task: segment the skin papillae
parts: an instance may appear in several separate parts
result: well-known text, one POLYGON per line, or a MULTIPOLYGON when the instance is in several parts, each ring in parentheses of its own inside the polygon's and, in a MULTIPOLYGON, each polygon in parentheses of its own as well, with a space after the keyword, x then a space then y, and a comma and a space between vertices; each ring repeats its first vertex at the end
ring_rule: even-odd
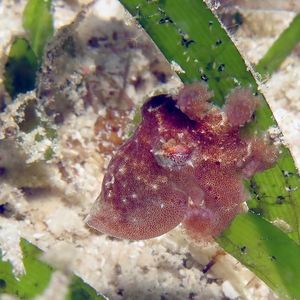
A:
POLYGON ((242 211, 242 204, 248 197, 242 181, 251 177, 256 173, 271 167, 278 158, 278 151, 266 134, 259 136, 241 134, 243 127, 251 120, 260 99, 252 95, 250 90, 239 88, 232 91, 227 98, 224 106, 220 108, 209 102, 213 95, 203 83, 193 83, 182 88, 176 96, 161 95, 150 98, 142 107, 142 121, 133 136, 119 148, 116 154, 111 160, 103 180, 102 189, 87 221, 88 225, 101 232, 120 238, 135 240, 152 238, 164 234, 181 223, 188 234, 196 240, 207 240, 224 230, 237 213, 242 211))

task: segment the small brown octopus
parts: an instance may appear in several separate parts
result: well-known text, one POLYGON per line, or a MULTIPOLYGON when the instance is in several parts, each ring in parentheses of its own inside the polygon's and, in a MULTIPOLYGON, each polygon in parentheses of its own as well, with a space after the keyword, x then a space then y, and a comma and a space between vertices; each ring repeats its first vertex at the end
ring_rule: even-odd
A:
POLYGON ((213 95, 204 84, 194 83, 183 87, 177 96, 161 95, 150 98, 142 107, 142 121, 133 136, 120 147, 110 162, 102 184, 102 190, 87 220, 88 225, 104 233, 120 238, 135 240, 151 238, 164 234, 181 223, 189 235, 197 240, 209 239, 224 230, 237 213, 242 211, 241 204, 246 200, 248 195, 244 187, 243 180, 251 177, 256 173, 272 167, 278 157, 278 149, 263 137, 241 135, 241 128, 251 120, 259 101, 248 89, 237 88, 228 96, 222 109, 208 102, 213 95))

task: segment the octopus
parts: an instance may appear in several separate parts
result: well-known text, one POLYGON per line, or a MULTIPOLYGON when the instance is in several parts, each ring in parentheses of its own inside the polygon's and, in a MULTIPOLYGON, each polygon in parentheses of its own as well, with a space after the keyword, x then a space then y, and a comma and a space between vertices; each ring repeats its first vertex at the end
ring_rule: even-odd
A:
POLYGON ((273 166, 278 157, 279 153, 266 134, 257 135, 247 134, 242 129, 253 119, 253 115, 260 102, 258 97, 254 96, 248 88, 236 88, 227 97, 223 107, 216 106, 209 101, 214 97, 205 84, 193 83, 184 86, 175 96, 165 94, 152 97, 142 107, 142 121, 131 138, 121 145, 110 162, 103 180, 101 192, 94 205, 86 221, 89 226, 103 233, 119 238, 134 240, 148 239, 159 236, 171 230, 181 223, 187 234, 195 240, 207 240, 220 234, 230 223, 237 214, 243 212, 243 204, 249 196, 243 182, 257 173, 273 166))

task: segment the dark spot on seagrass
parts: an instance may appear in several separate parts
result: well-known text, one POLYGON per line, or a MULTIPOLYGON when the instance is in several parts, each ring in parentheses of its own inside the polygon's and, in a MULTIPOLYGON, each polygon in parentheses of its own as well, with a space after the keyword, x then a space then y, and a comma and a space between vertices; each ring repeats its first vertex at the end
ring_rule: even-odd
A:
POLYGON ((216 42, 216 46, 220 46, 222 44, 222 40, 220 39, 219 38, 216 42))
POLYGON ((168 17, 161 18, 159 21, 159 24, 173 23, 173 21, 170 17, 166 16, 168 17))
POLYGON ((5 280, 1 278, 0 279, 0 289, 5 289, 7 285, 5 280))
POLYGON ((181 41, 181 45, 187 47, 185 48, 189 48, 190 45, 194 43, 195 43, 195 41, 191 39, 189 40, 183 37, 182 37, 181 41))
POLYGON ((280 205, 284 203, 285 197, 281 195, 280 195, 276 197, 276 204, 279 204, 280 205))
POLYGON ((221 64, 219 65, 217 70, 219 71, 217 72, 220 72, 224 71, 225 68, 225 64, 221 64))
POLYGON ((208 81, 208 78, 206 74, 202 74, 201 77, 202 80, 206 82, 208 81))

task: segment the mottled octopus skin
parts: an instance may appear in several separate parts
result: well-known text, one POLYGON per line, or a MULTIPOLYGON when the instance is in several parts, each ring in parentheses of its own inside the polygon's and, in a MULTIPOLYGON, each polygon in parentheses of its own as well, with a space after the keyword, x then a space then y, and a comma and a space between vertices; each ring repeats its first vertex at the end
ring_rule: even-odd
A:
POLYGON ((146 239, 162 235, 181 223, 189 235, 197 240, 208 239, 219 234, 241 210, 241 203, 248 199, 242 180, 251 177, 256 173, 272 166, 277 158, 277 149, 262 138, 255 136, 241 137, 240 130, 251 118, 259 102, 247 89, 236 89, 228 97, 222 110, 208 102, 212 95, 205 86, 199 83, 184 86, 177 96, 161 95, 150 98, 142 107, 142 121, 133 136, 119 148, 116 154, 111 160, 103 180, 101 192, 87 220, 87 224, 99 231, 120 238, 135 240, 146 239))

